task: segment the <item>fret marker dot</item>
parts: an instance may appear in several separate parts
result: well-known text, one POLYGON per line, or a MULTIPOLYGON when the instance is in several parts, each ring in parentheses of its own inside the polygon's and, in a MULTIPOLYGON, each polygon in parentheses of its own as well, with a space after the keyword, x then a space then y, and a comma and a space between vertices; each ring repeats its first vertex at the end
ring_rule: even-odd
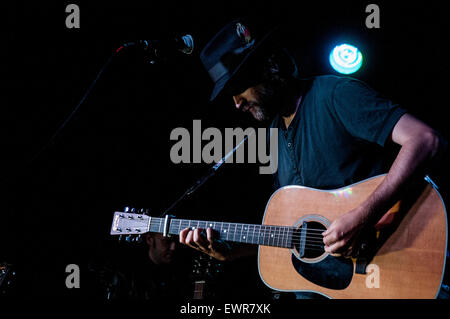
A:
POLYGON ((243 236, 243 239, 245 239, 245 236, 243 236))
POLYGON ((273 234, 271 234, 271 237, 273 237, 273 234))
POLYGON ((226 232, 226 230, 223 231, 226 232))

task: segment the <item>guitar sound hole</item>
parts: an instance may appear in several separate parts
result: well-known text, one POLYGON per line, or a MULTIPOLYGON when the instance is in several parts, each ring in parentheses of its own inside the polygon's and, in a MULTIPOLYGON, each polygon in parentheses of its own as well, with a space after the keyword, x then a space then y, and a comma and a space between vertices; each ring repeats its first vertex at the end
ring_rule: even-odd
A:
POLYGON ((310 222, 305 222, 299 225, 299 227, 294 233, 294 250, 296 253, 296 255, 302 259, 314 259, 324 255, 324 251, 323 236, 320 234, 327 229, 322 223, 314 221, 308 221, 310 222), (306 225, 306 234, 302 232, 302 228, 305 223, 306 225))

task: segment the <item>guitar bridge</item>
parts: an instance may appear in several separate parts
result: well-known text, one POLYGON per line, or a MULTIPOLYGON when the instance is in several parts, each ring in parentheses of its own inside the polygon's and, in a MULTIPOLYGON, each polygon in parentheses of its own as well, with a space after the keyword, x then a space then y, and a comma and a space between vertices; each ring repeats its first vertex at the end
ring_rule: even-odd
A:
POLYGON ((359 248, 355 266, 355 273, 360 274, 366 274, 366 267, 371 261, 375 255, 377 250, 377 238, 375 229, 368 230, 368 234, 361 242, 359 248))

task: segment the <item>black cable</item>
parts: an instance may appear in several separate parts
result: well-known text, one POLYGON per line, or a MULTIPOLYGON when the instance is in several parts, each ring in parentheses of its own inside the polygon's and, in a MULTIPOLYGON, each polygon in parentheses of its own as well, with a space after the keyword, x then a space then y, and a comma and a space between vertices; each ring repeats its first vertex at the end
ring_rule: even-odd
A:
POLYGON ((116 55, 125 47, 121 45, 109 58, 105 64, 102 67, 91 84, 82 97, 79 102, 70 114, 59 127, 43 147, 32 156, 25 164, 25 168, 32 164, 42 153, 54 143, 55 139, 59 136, 66 126, 76 114, 94 87, 100 77, 116 55))
POLYGON ((119 53, 124 46, 121 46, 111 55, 107 61, 103 66, 98 73, 96 77, 87 90, 77 105, 71 113, 62 124, 55 132, 49 140, 42 149, 37 152, 30 160, 26 165, 29 165, 43 152, 49 147, 60 134, 65 127, 70 121, 74 116, 85 100, 94 87, 100 77, 106 68, 111 62, 114 57, 119 53))

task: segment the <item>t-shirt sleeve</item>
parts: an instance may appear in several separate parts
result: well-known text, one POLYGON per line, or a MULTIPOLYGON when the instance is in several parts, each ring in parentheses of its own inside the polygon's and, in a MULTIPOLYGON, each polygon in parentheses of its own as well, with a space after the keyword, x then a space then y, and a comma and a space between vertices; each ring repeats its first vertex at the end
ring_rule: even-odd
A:
POLYGON ((349 134, 355 137, 384 146, 384 145, 397 122, 407 111, 372 89, 365 83, 355 79, 347 78, 338 82, 334 88, 331 99, 333 108, 337 116, 349 134))

